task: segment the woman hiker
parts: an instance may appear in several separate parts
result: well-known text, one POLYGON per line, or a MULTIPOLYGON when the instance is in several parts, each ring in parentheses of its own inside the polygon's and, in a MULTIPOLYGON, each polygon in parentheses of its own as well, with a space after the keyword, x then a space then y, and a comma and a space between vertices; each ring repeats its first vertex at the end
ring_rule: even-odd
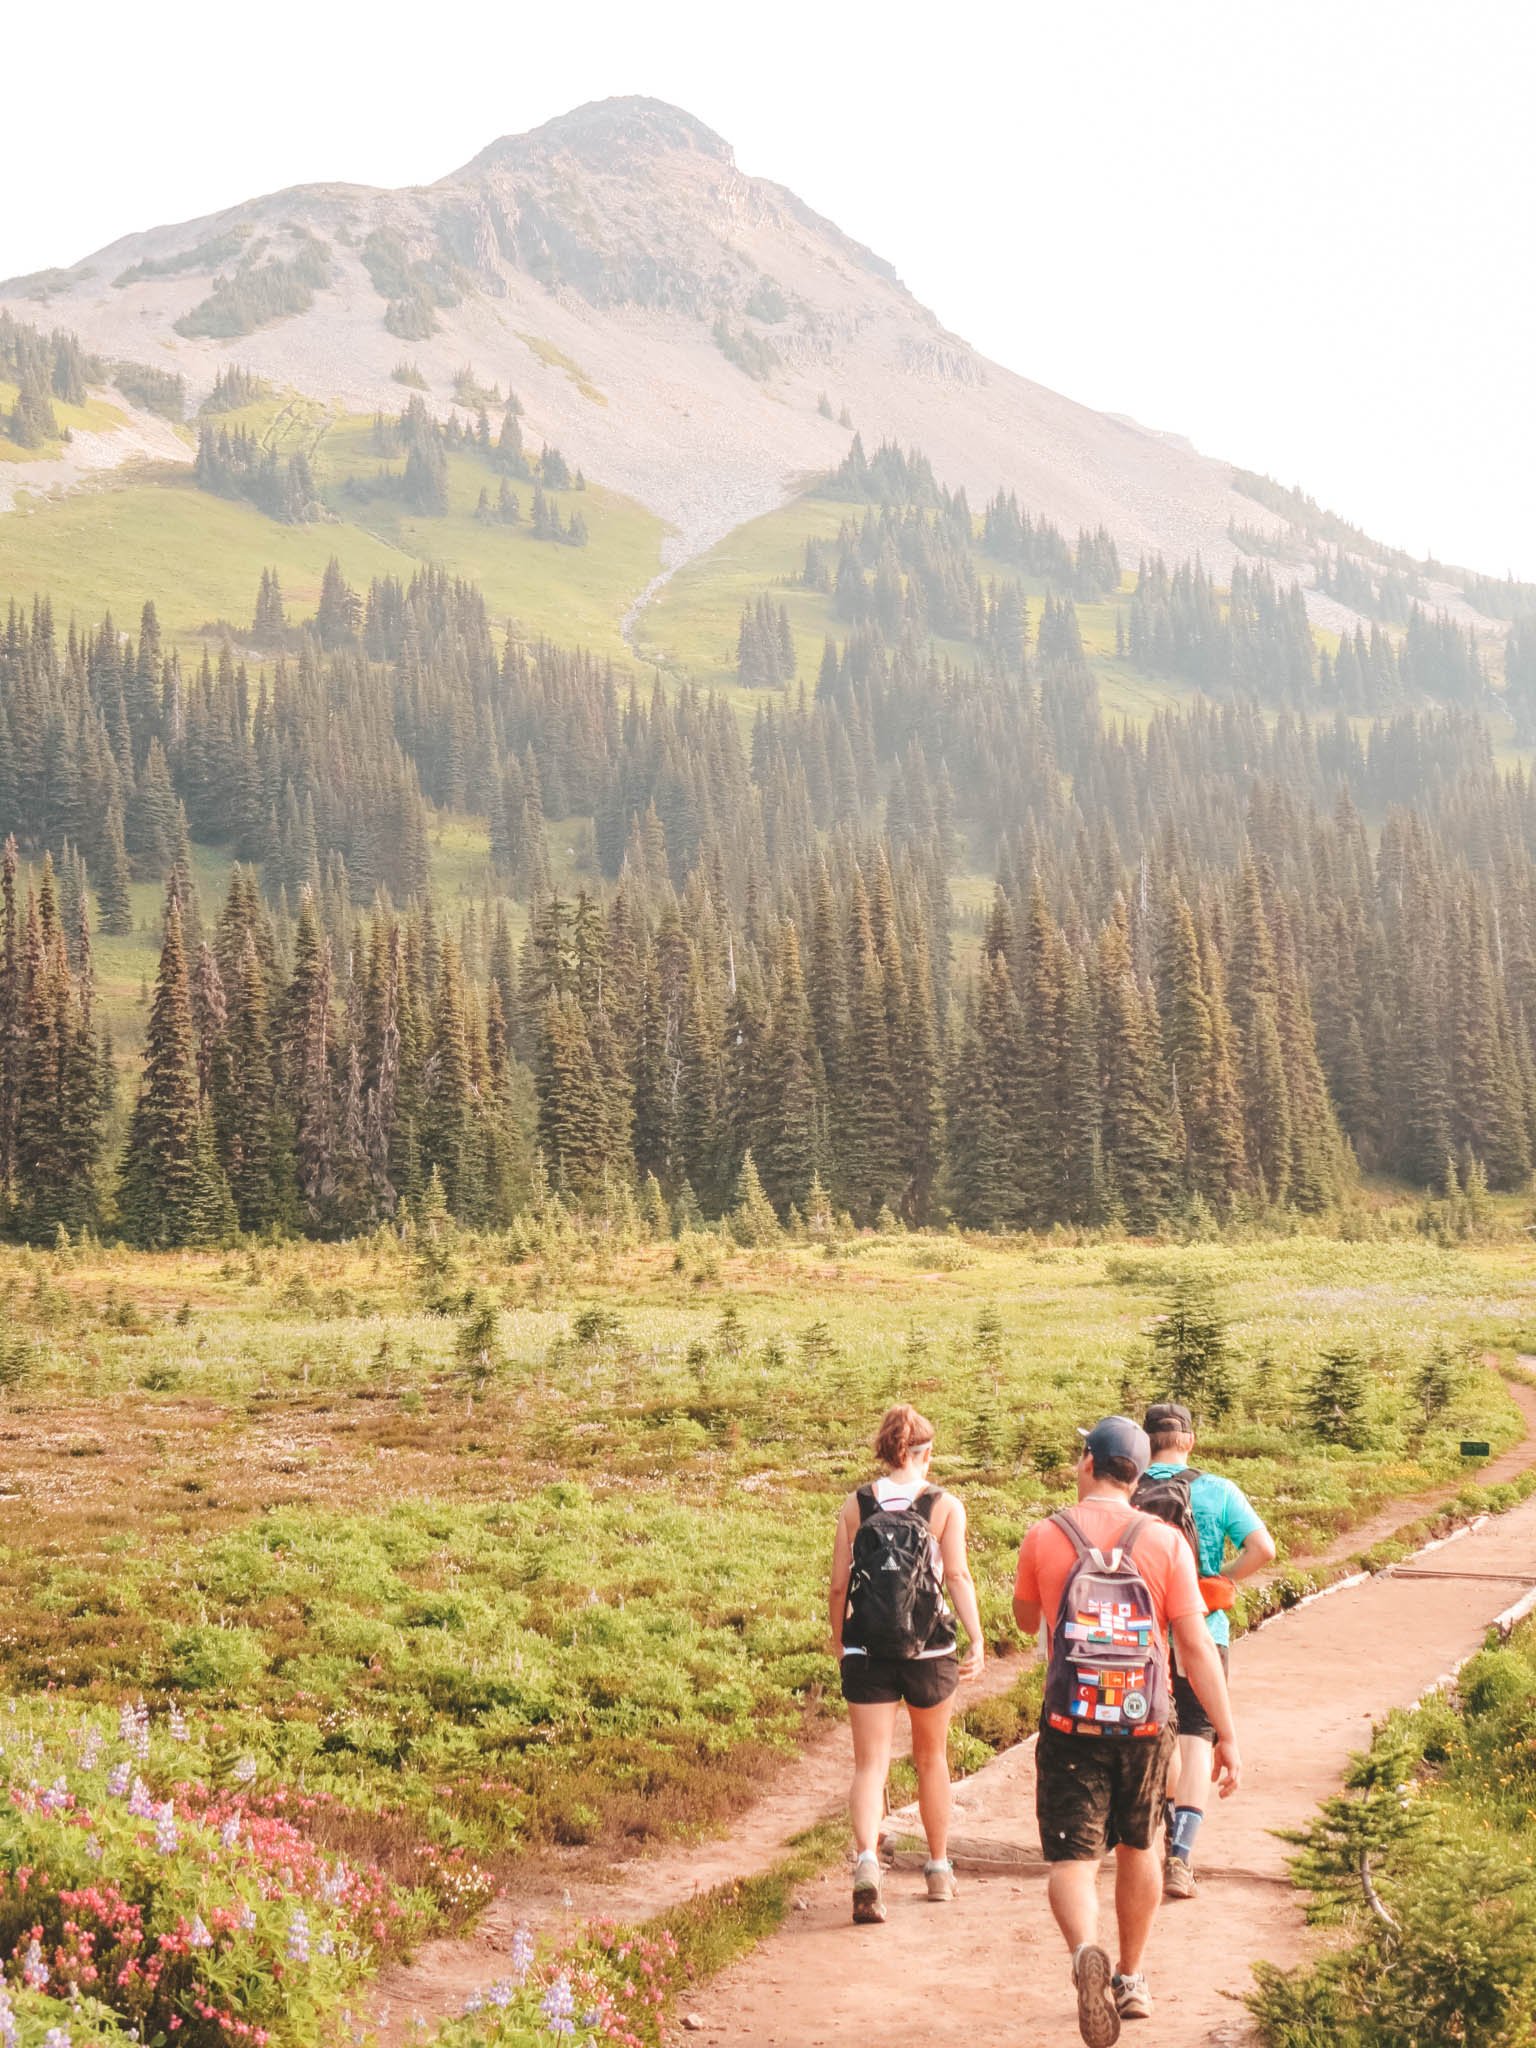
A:
POLYGON ((849 1806, 854 1840, 853 1919, 858 1924, 881 1924, 887 1916, 881 1894, 878 1836, 900 1702, 908 1707, 920 1811, 929 1851, 925 1871, 929 1901, 950 1901, 956 1892, 947 1841, 951 1804, 946 1740, 957 1686, 983 1671, 985 1652, 978 1606, 967 1559, 965 1510, 957 1498, 929 1482, 934 1426, 909 1404, 887 1411, 873 1447, 884 1474, 847 1497, 838 1516, 829 1598, 831 1632, 852 1732, 855 1763, 849 1806), (953 1600, 969 1641, 965 1657, 957 1660, 953 1600))

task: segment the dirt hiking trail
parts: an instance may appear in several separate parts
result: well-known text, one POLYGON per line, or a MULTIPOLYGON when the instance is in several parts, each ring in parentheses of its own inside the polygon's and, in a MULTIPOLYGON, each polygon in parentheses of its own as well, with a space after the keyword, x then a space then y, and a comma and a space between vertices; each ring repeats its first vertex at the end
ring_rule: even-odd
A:
MULTIPOLYGON (((1272 1831, 1301 1826, 1337 1787, 1351 1753, 1367 1745, 1373 1722, 1392 1707, 1411 1703, 1480 1647, 1489 1625, 1536 1583, 1535 1498, 1422 1558, 1282 1615, 1233 1645, 1232 1677, 1245 1771, 1243 1790, 1208 1818, 1199 1846, 1200 1896, 1164 1906, 1146 1962, 1156 2008, 1151 2023, 1127 2025, 1126 2048, 1235 2048, 1253 2038, 1241 1998, 1255 1958, 1288 1965, 1305 1955, 1308 1935, 1286 1872, 1290 1850, 1272 1831)), ((875 2039, 918 1999, 924 2048, 1069 2048, 1078 2038, 1064 1950, 1047 1909, 1033 1810, 1033 1743, 1006 1753, 956 1790, 956 1842, 1003 1859, 993 1874, 961 1868, 960 1895, 951 1907, 926 1904, 919 1870, 898 1869, 887 1877, 888 1922, 881 1928, 854 1928, 842 1872, 805 1887, 782 1932, 690 2001, 701 2027, 680 2038, 745 2042, 756 2048, 802 2048, 875 2039)), ((1105 1929, 1114 1927, 1108 1873, 1100 1887, 1105 1929)), ((1514 1387, 1529 1424, 1536 1421, 1536 1394, 1514 1387)), ((1531 1465, 1536 1447, 1528 1435, 1521 1460, 1498 1477, 1531 1465)))
MULTIPOLYGON (((1148 1959, 1157 2017, 1126 2035, 1131 2048, 1228 2048, 1250 2038, 1240 1997, 1253 1957, 1287 1963, 1303 1953, 1304 1921, 1286 1878, 1287 1850, 1270 1831, 1302 1824, 1338 1783, 1350 1753, 1367 1743, 1373 1719, 1419 1696, 1480 1646, 1488 1624, 1536 1580, 1536 1499, 1425 1558, 1422 1569, 1455 1576, 1382 1575, 1280 1616, 1233 1646, 1233 1682, 1245 1767, 1244 1790, 1208 1821, 1200 1845, 1201 1897, 1164 1909, 1148 1959)), ((875 2034, 891 2020, 890 1963, 899 1960, 904 1997, 922 1985, 922 2036, 934 2048, 1044 2048, 1078 2039, 1062 1953, 1046 1907, 1033 1810, 1033 1743, 1010 1750, 956 1788, 954 1833, 963 1889, 953 1907, 927 1907, 919 1873, 898 1871, 889 1879, 886 1927, 853 1929, 841 1872, 804 1887, 782 1932, 686 2002, 701 2024, 679 2039, 726 2038, 762 2048, 813 2048, 875 2034)), ((637 1923, 724 1882, 771 1867, 791 1837, 841 1808, 852 1766, 848 1730, 842 1725, 814 1739, 721 1840, 665 1850, 594 1875, 589 1862, 542 1857, 530 1864, 526 1882, 492 1905, 472 1935, 425 1943, 413 1962, 382 1973, 370 2002, 381 2048, 398 2048, 502 1976, 515 1927, 577 1928, 593 1918, 637 1923)), ((1395 1504, 1305 1562, 1337 1563, 1446 1502, 1450 1488, 1395 1504)), ((1479 1472, 1485 1484, 1513 1478, 1536 1463, 1536 1388, 1515 1382, 1509 1390, 1526 1418, 1527 1436, 1479 1472)), ((992 1661, 973 1699, 1009 1689, 1024 1666, 1019 1658, 992 1661)))
MULTIPOLYGON (((790 1838, 839 1810, 845 1800, 852 1767, 851 1740, 845 1723, 817 1735, 782 1771, 771 1790, 752 1803, 724 1838, 663 1849, 654 1855, 625 1861, 594 1875, 589 1860, 573 1854, 565 1871, 558 1856, 542 1856, 530 1864, 525 1885, 516 1883, 486 1911, 471 1938, 446 1938, 424 1944, 412 1962, 381 1973, 372 1999, 381 2048, 395 2048, 418 2033, 417 2019, 435 2020, 459 2013, 470 1994, 506 1975, 506 1955, 517 1927, 575 1929, 594 1919, 635 1925, 732 1879, 766 1870, 781 1857, 790 1838)), ((1020 1659, 993 1660, 966 1696, 969 1702, 1009 1690, 1023 1669, 1020 1659)), ((898 1728, 897 1754, 909 1753, 909 1732, 904 1718, 898 1728)))

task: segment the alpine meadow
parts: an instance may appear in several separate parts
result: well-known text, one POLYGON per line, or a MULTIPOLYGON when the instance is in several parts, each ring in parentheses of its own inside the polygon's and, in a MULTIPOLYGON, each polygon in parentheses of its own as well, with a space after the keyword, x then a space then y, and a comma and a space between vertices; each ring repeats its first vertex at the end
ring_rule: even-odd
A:
MULTIPOLYGON (((1082 1427, 1172 1400, 1191 1414, 1197 1467, 1237 1481, 1279 1549, 1235 1594, 1232 1696, 1259 1807, 1212 1813, 1201 1895, 1152 1938, 1160 2041, 1182 2048, 1519 2048, 1536 2030, 1536 1639, 1522 1592, 1536 1583, 1536 585, 1409 555, 1292 488, 1026 382, 943 329, 891 270, 677 107, 638 97, 586 105, 420 188, 305 184, 0 283, 0 1574, 0 2044, 526 2048, 558 2038, 662 2048, 691 2034, 799 2048, 868 2030, 872 1978, 972 1979, 932 2042, 1062 2040, 1067 1963, 1048 1921, 1027 1785, 1043 1672, 1009 1604, 1024 1529, 1078 1498, 1082 1427), (896 1965, 847 1920, 840 1811, 854 1752, 826 1629, 833 1526, 892 1404, 932 1422, 934 1479, 964 1501, 988 1666, 949 1728, 961 1894, 896 1965), (1190 1981, 1212 1977, 1220 2010, 1181 2005, 1161 1943, 1190 1981), (1293 1646, 1283 1700, 1248 1677, 1293 1646)), ((912 1762, 889 1771, 891 1914, 918 1825, 912 1762)))

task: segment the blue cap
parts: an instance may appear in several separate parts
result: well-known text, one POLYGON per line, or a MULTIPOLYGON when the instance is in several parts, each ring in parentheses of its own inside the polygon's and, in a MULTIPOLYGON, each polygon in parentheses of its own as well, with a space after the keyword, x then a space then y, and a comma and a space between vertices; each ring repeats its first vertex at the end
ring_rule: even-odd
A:
POLYGON ((1146 1431, 1133 1420, 1120 1414, 1102 1419, 1090 1430, 1079 1429, 1078 1434, 1084 1439, 1084 1450, 1098 1458, 1119 1457, 1129 1459, 1136 1466, 1138 1478, 1151 1463, 1151 1446, 1146 1431))

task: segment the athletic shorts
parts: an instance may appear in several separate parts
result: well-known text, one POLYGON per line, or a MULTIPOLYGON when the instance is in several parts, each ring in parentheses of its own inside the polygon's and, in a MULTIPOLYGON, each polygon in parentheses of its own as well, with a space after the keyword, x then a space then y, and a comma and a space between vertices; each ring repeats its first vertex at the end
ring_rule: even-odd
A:
POLYGON ((942 1705, 954 1695, 959 1684, 958 1659, 953 1653, 941 1657, 902 1659, 859 1654, 843 1656, 840 1664, 843 1699, 854 1704, 883 1704, 905 1701, 910 1708, 929 1709, 942 1705))
MULTIPOLYGON (((1172 1695, 1180 1736, 1190 1736, 1214 1744, 1216 1737, 1214 1727, 1187 1677, 1175 1667, 1172 1673, 1172 1695)), ((1225 1674, 1229 1669, 1229 1647, 1219 1643, 1216 1647, 1225 1674)))
POLYGON ((1070 1735, 1044 1727, 1039 1734, 1036 1759, 1036 1810, 1043 1854, 1047 1863, 1095 1860, 1119 1844, 1138 1849, 1150 1848, 1162 1823, 1166 1782, 1176 1737, 1171 1727, 1157 1740, 1070 1735))

